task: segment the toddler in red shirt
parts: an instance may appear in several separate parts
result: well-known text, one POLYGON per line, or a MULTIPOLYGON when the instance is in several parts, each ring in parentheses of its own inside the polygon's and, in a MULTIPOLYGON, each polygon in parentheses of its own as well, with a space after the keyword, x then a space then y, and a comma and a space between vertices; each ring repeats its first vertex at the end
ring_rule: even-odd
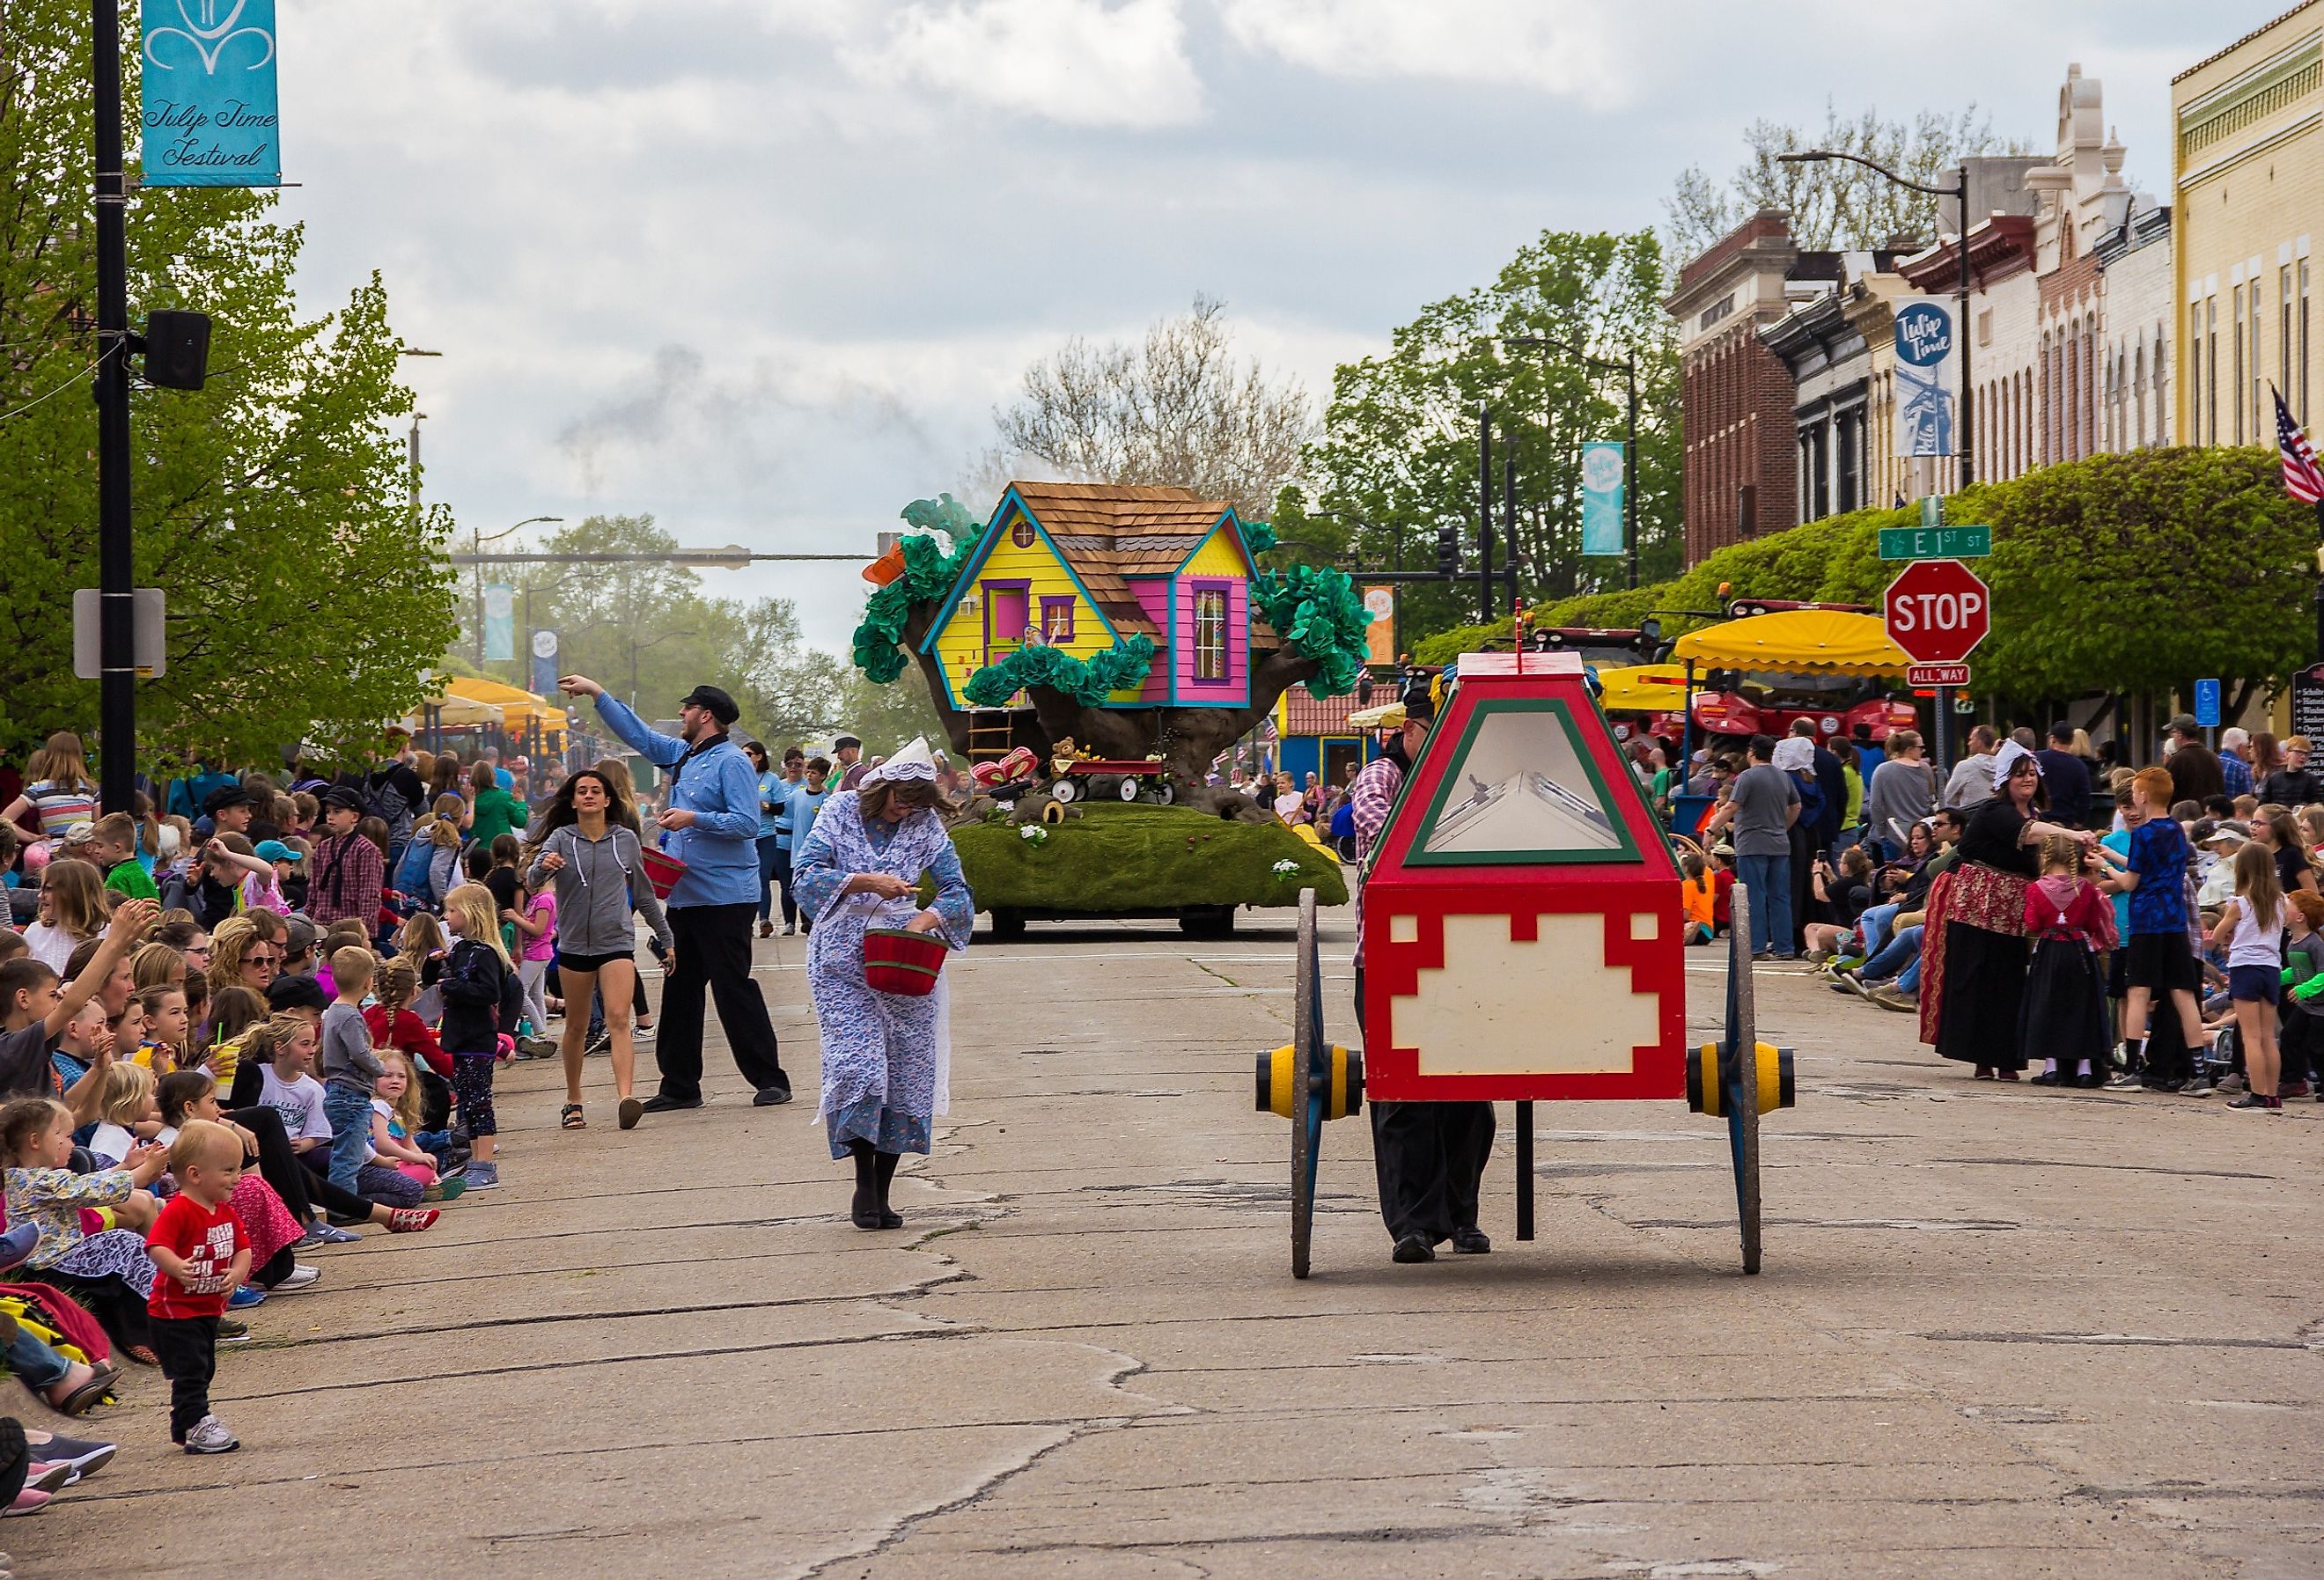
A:
POLYGON ((209 1411, 208 1387, 214 1376, 218 1323, 231 1292, 248 1278, 252 1253, 245 1229, 226 1201, 241 1175, 244 1153, 241 1139, 224 1124, 189 1119, 171 1146, 169 1164, 180 1189, 161 1209, 147 1236, 147 1250, 159 1270, 147 1305, 152 1344, 172 1387, 171 1437, 189 1454, 222 1454, 239 1448, 238 1439, 209 1411))

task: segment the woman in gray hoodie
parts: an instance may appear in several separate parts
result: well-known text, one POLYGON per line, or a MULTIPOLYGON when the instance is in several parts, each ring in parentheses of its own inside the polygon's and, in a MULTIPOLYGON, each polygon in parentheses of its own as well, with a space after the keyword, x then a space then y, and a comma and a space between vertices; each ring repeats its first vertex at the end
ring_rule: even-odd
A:
POLYGON ((608 776, 590 767, 572 773, 530 832, 531 855, 526 882, 536 888, 554 879, 557 904, 558 970, 567 1009, 560 1046, 567 1093, 559 1124, 567 1131, 586 1128, 581 1091, 587 1019, 585 1010, 594 991, 601 993, 616 1087, 620 1129, 633 1129, 643 1111, 633 1094, 634 1049, 631 1028, 632 997, 636 979, 634 913, 641 915, 666 953, 675 947, 663 910, 644 873, 641 846, 626 796, 608 776))

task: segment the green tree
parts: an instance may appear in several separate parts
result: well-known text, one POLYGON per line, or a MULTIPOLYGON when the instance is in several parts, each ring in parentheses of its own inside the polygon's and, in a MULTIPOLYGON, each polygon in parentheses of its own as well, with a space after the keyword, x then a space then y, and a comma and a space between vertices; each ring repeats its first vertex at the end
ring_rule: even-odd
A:
MULTIPOLYGON (((771 596, 747 602, 708 596, 701 574, 683 566, 633 560, 610 563, 530 564, 504 567, 521 625, 559 632, 561 670, 590 674, 647 718, 674 715, 677 699, 700 682, 724 686, 743 710, 741 728, 781 744, 828 734, 841 724, 840 688, 845 667, 836 656, 804 646, 793 602, 771 596)), ((592 516, 543 539, 540 549, 555 553, 668 555, 679 549, 676 538, 646 516, 592 516)), ((480 667, 494 679, 528 685, 529 661, 495 661, 480 667)), ((474 580, 463 596, 464 652, 474 653, 474 580)))
MULTIPOLYGON (((190 753, 255 762, 298 740, 368 755, 379 724, 413 707, 452 629, 449 576, 438 559, 450 524, 442 510, 413 511, 404 453, 387 424, 412 405, 397 379, 398 341, 375 274, 337 313, 302 319, 292 292, 302 231, 272 221, 276 196, 249 189, 135 189, 126 216, 132 321, 158 308, 199 310, 214 319, 208 384, 201 392, 140 391, 134 402, 136 581, 169 596, 167 672, 139 687, 142 758, 156 767, 190 753)), ((69 591, 94 583, 97 557, 96 414, 88 396, 95 274, 88 8, 70 0, 14 0, 0 22, 0 750, 14 752, 53 728, 95 729, 98 686, 72 675, 69 591)), ((124 25, 126 133, 134 147, 138 44, 134 21, 124 25)))
POLYGON ((1683 172, 1665 205, 1672 256, 1680 263, 1697 255, 1765 207, 1790 214, 1791 232, 1802 249, 1883 249, 1902 236, 1927 242, 1938 233, 1938 198, 1904 189, 1857 164, 1840 161, 1785 165, 1781 155, 1817 149, 1858 154, 1923 185, 1937 185, 1965 156, 2029 152, 2023 140, 2002 141, 1972 103, 1954 120, 1925 110, 1914 122, 1883 120, 1875 110, 1843 118, 1830 102, 1820 131, 1758 119, 1744 131, 1748 157, 1725 183, 1717 182, 1697 165, 1683 172))
MULTIPOLYGON (((1513 448, 1517 467, 1519 590, 1529 600, 1621 585, 1623 560, 1580 555, 1579 445, 1625 437, 1625 375, 1602 365, 1636 358, 1640 387, 1637 478, 1642 580, 1672 573, 1682 558, 1680 397, 1674 328, 1660 304, 1665 273, 1661 245, 1651 231, 1622 236, 1550 231, 1524 247, 1490 284, 1431 304, 1394 333, 1389 353, 1339 366, 1322 439, 1306 450, 1305 486, 1285 490, 1272 518, 1283 558, 1379 569, 1433 569, 1439 525, 1457 531, 1465 570, 1478 569, 1479 406, 1490 405, 1495 419, 1494 533, 1502 538, 1502 457, 1513 448)), ((1401 605, 1407 642, 1474 617, 1478 595, 1473 583, 1406 587, 1401 605)))

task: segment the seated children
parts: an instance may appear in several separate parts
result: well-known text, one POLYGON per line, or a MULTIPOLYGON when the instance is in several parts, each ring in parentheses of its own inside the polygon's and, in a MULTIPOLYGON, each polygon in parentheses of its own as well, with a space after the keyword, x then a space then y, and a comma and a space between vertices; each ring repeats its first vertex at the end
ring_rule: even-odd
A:
MULTIPOLYGON (((325 1111, 326 1089, 312 1076, 318 1043, 318 1027, 300 1015, 276 1015, 252 1033, 246 1051, 250 1059, 259 1061, 262 1102, 280 1113, 294 1155, 312 1172, 328 1175, 334 1132, 325 1111)), ((381 1223, 392 1233, 416 1233, 429 1227, 438 1215, 435 1209, 390 1206, 357 1194, 329 1198, 348 1207, 347 1221, 381 1223)))
POLYGON ((130 1056, 134 1063, 152 1070, 158 1077, 183 1066, 187 1061, 186 1044, 189 1030, 189 1012, 184 987, 166 984, 144 989, 135 998, 145 1023, 143 1039, 135 1052, 130 1056))
POLYGON ((1685 923, 1682 935, 1686 946, 1708 945, 1716 936, 1715 909, 1716 886, 1704 856, 1690 853, 1683 861, 1683 908, 1685 923))
POLYGON ((85 1146, 100 1169, 119 1169, 138 1141, 156 1140, 161 1123, 153 1109, 154 1076, 150 1069, 137 1065, 115 1062, 108 1067, 105 1076, 99 1122, 85 1146))
POLYGON ((466 1188, 466 1180, 457 1176, 439 1180, 437 1159, 420 1145, 415 1134, 420 1116, 420 1097, 410 1061, 401 1050, 391 1048, 378 1050, 383 1070, 375 1083, 372 1127, 374 1168, 392 1169, 420 1188, 421 1200, 455 1200, 466 1188))
POLYGON ((84 1227, 81 1207, 108 1208, 124 1216, 135 1202, 141 1224, 153 1222, 153 1199, 146 1190, 167 1167, 167 1149, 145 1142, 132 1147, 123 1168, 87 1175, 72 1172, 74 1116, 64 1104, 48 1097, 15 1099, 0 1111, 0 1161, 5 1164, 5 1206, 10 1222, 35 1224, 41 1241, 25 1263, 33 1275, 54 1284, 89 1309, 124 1354, 143 1364, 156 1364, 146 1322, 146 1300, 153 1284, 154 1268, 137 1229, 109 1226, 91 1234, 84 1227))

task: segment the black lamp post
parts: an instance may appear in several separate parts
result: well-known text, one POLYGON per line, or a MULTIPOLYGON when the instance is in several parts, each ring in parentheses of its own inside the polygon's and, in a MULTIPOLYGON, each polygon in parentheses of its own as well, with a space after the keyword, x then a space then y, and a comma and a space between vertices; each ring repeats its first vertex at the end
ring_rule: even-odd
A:
POLYGON ((1967 153, 1961 157, 1960 182, 1953 188, 1934 187, 1909 180, 1868 159, 1845 152, 1815 150, 1776 156, 1779 162, 1796 164, 1840 160, 1858 164, 1908 189, 1933 197, 1953 197, 1958 203, 1956 244, 1959 256, 1957 333, 1960 356, 1960 406, 1955 442, 1960 485, 1964 488, 1973 482, 1973 387, 1970 374, 1971 343, 1969 319, 1972 280, 1969 256, 1969 172, 1967 153))

